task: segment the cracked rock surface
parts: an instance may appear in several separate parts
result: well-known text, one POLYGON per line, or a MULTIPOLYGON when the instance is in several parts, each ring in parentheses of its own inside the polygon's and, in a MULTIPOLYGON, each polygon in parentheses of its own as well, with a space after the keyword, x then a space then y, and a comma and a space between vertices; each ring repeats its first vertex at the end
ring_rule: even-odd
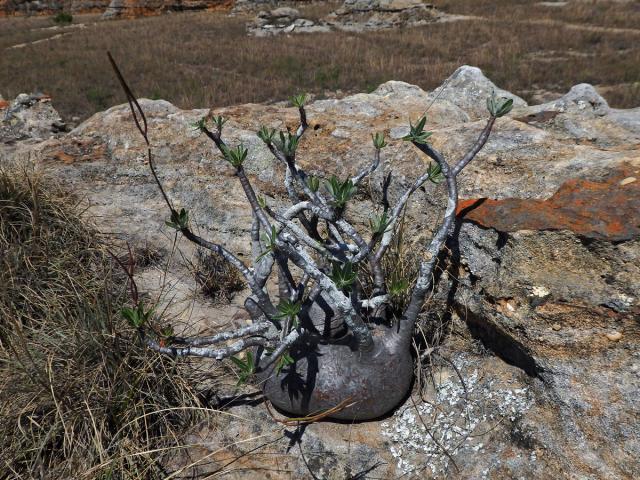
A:
MULTIPOLYGON (((361 424, 315 423, 301 430, 274 422, 256 389, 247 388, 239 399, 233 390, 218 393, 225 410, 218 425, 202 425, 186 441, 195 445, 173 460, 177 468, 206 455, 207 461, 189 471, 226 473, 227 478, 312 478, 309 469, 319 478, 552 478, 627 479, 640 477, 640 435, 640 349, 640 109, 612 110, 590 85, 580 84, 558 100, 531 106, 515 96, 513 112, 498 121, 486 147, 460 177, 459 222, 434 296, 429 304, 429 318, 447 320, 445 342, 426 355, 422 395, 417 392, 391 417, 361 424)), ((201 296, 182 259, 194 256, 186 242, 178 240, 179 255, 171 255, 174 236, 164 225, 167 214, 145 164, 145 149, 125 104, 94 115, 69 133, 33 138, 19 125, 1 130, 0 161, 4 165, 31 160, 90 202, 88 213, 111 236, 157 252, 160 260, 139 272, 140 288, 150 296, 161 290, 161 265, 171 258, 164 298, 175 321, 202 332, 248 321, 237 296, 228 306, 214 306, 201 296)), ((360 192, 346 214, 365 229, 386 172, 393 171, 392 201, 429 163, 402 139, 410 122, 426 111, 432 144, 453 161, 458 158, 482 131, 486 94, 497 87, 476 68, 463 66, 447 80, 440 95, 402 82, 388 81, 372 93, 312 102, 307 108, 310 127, 300 146, 298 160, 311 174, 323 177, 353 175, 372 158, 371 132, 384 131, 389 140, 380 169, 360 192)), ((261 125, 282 130, 297 125, 297 112, 285 104, 182 110, 165 101, 142 100, 159 173, 177 206, 188 207, 196 229, 247 258, 251 220, 242 191, 224 161, 191 125, 207 115, 221 114, 229 119, 223 135, 233 144, 241 141, 250 149, 246 167, 255 186, 272 206, 285 203, 281 169, 255 134, 261 125)), ((443 186, 430 185, 416 194, 408 209, 405 237, 417 249, 428 240, 444 205, 443 186)), ((4 102, 0 110, 2 117, 15 102, 4 102)))

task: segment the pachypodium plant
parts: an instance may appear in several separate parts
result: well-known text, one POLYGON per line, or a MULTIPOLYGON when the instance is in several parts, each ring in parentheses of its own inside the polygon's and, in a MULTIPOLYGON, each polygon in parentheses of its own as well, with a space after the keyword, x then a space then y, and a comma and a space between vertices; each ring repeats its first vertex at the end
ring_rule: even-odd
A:
MULTIPOLYGON (((111 62, 126 94, 136 125, 147 143, 149 167, 169 210, 169 225, 195 244, 219 255, 242 274, 251 292, 244 305, 252 319, 252 324, 211 336, 194 338, 162 337, 152 332, 140 315, 132 315, 142 337, 152 349, 174 356, 196 356, 232 360, 238 367, 241 381, 256 378, 266 397, 281 410, 300 416, 326 411, 332 419, 365 420, 384 415, 398 405, 408 392, 413 378, 411 343, 415 326, 433 282, 434 270, 446 241, 453 231, 458 200, 457 177, 485 145, 496 119, 511 111, 512 101, 492 95, 488 100, 489 118, 477 141, 455 162, 449 161, 429 143, 430 133, 425 130, 427 120, 425 115, 412 124, 405 139, 433 161, 393 203, 386 194, 378 213, 371 216, 366 233, 359 231, 345 216, 347 208, 365 179, 379 168, 382 150, 388 146, 382 133, 372 135, 373 157, 371 163, 353 177, 321 179, 307 174, 297 161, 297 149, 308 127, 304 95, 293 97, 292 103, 299 113, 300 121, 296 132, 279 132, 263 127, 256 133, 282 167, 289 206, 282 208, 271 207, 264 198, 258 196, 245 170, 248 152, 243 145, 230 146, 223 138, 224 119, 218 116, 208 122, 203 119, 194 126, 210 139, 237 178, 253 214, 251 230, 252 264, 247 265, 223 245, 203 238, 192 231, 188 210, 177 211, 158 178, 153 162, 144 113, 110 56, 111 62), (448 199, 441 224, 428 244, 415 279, 386 278, 384 259, 398 232, 404 210, 413 193, 428 181, 446 186, 448 199), (270 279, 277 281, 277 296, 267 289, 270 279), (396 302, 401 295, 406 301, 396 302)), ((383 190, 388 191, 388 176, 383 190)))

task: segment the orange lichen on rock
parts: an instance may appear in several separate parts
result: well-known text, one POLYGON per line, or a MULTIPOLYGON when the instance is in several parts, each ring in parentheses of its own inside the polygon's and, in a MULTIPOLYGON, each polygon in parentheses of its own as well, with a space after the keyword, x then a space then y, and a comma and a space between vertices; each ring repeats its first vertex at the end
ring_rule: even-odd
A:
POLYGON ((458 216, 484 227, 504 232, 512 232, 520 230, 568 230, 587 238, 612 241, 623 241, 640 236, 640 182, 621 182, 624 178, 629 178, 632 172, 623 168, 612 172, 608 177, 598 181, 579 179, 571 179, 562 184, 553 196, 545 200, 538 200, 511 198, 502 200, 482 199, 469 199, 460 201, 458 208, 458 216))

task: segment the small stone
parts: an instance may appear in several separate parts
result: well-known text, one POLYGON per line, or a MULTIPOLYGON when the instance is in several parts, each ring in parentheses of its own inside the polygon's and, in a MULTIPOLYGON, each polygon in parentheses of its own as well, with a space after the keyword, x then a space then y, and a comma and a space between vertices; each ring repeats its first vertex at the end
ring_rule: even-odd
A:
POLYGON ((557 323, 556 323, 552 325, 552 329, 555 331, 557 331, 561 330, 561 325, 557 323))
POLYGON ((619 184, 622 186, 627 185, 636 181, 637 179, 634 177, 628 177, 622 180, 621 180, 619 184))
POLYGON ((546 287, 542 286, 533 286, 532 291, 532 295, 539 297, 544 297, 549 296, 551 292, 546 287))
POLYGON ((31 98, 28 94, 22 93, 15 98, 16 103, 24 105, 29 105, 31 102, 31 98))
POLYGON ((607 333, 606 336, 609 340, 615 342, 619 341, 622 337, 623 336, 621 332, 615 331, 613 332, 607 333))

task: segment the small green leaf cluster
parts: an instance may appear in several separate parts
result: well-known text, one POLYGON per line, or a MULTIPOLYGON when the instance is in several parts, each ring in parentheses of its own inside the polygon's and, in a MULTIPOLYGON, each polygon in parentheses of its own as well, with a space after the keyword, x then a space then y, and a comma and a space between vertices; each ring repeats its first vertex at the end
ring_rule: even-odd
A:
POLYGON ((229 357, 240 370, 239 379, 236 385, 240 385, 246 382, 251 375, 255 373, 255 362, 253 354, 251 351, 246 351, 245 358, 244 360, 240 359, 236 357, 229 357))
POLYGON ((320 180, 318 177, 314 176, 307 176, 306 181, 307 185, 311 191, 315 193, 319 190, 320 184, 320 180))
POLYGON ((276 247, 277 235, 277 231, 276 227, 272 225, 270 232, 266 232, 262 235, 262 239, 264 243, 265 250, 257 257, 256 262, 260 260, 267 255, 275 251, 276 247))
POLYGON ((346 262, 343 264, 334 262, 332 266, 332 271, 330 277, 338 289, 343 290, 350 289, 352 285, 355 281, 357 277, 357 273, 354 269, 352 262, 346 262))
POLYGON ((342 182, 338 180, 335 176, 332 176, 330 180, 325 185, 329 193, 332 195, 335 206, 340 208, 344 207, 349 200, 355 195, 357 188, 356 188, 350 178, 342 182))
POLYGON ((171 325, 167 325, 160 329, 160 335, 165 338, 170 338, 174 336, 175 334, 174 329, 171 325))
POLYGON ((213 116, 212 119, 213 124, 215 125, 219 133, 220 132, 221 132, 224 125, 227 121, 227 119, 226 119, 220 115, 216 116, 213 116))
POLYGON ((138 328, 142 327, 149 319, 153 313, 153 308, 145 310, 144 304, 140 301, 135 308, 127 307, 123 307, 120 313, 133 327, 138 328))
POLYGON ((199 131, 202 132, 207 129, 207 120, 206 118, 202 118, 197 121, 191 124, 191 125, 194 129, 199 131))
POLYGON ((258 137, 266 144, 268 145, 272 143, 273 142, 273 138, 276 132, 275 129, 269 129, 265 126, 261 126, 260 130, 257 133, 258 137))
POLYGON ((293 157, 298 147, 299 139, 294 133, 289 132, 285 133, 281 131, 279 133, 279 137, 272 141, 277 148, 287 157, 293 157))
POLYGON ((189 220, 189 216, 188 211, 183 208, 179 212, 172 210, 170 221, 165 222, 166 225, 177 230, 182 230, 188 227, 189 220))
POLYGON ((504 97, 497 98, 494 90, 491 96, 487 98, 487 107, 489 112, 491 116, 498 118, 503 116, 507 114, 512 110, 513 106, 513 99, 509 99, 504 97))
POLYGON ((403 136, 403 140, 413 142, 419 144, 428 144, 428 139, 432 134, 432 132, 423 131, 426 123, 426 116, 423 115, 418 121, 416 125, 410 122, 410 130, 409 134, 404 137, 403 136))
POLYGON ((299 94, 292 97, 290 100, 293 106, 300 108, 304 107, 305 103, 307 99, 307 95, 303 93, 304 94, 299 94))
POLYGON ((286 366, 295 363, 295 361, 291 355, 289 353, 285 352, 278 360, 277 364, 275 369, 277 374, 280 374, 281 370, 286 366))
POLYGON ((403 295, 407 292, 409 285, 408 279, 398 279, 390 282, 388 286, 388 292, 391 296, 395 298, 399 297, 403 295))
POLYGON ((380 235, 384 234, 391 222, 391 220, 388 216, 387 212, 383 212, 380 216, 375 214, 370 217, 369 223, 372 233, 380 235))
POLYGON ((385 141, 384 133, 380 132, 376 132, 376 133, 372 135, 373 143, 375 148, 379 150, 387 146, 386 139, 385 141))
POLYGON ((427 171, 429 178, 429 180, 435 184, 439 184, 444 180, 444 176, 442 172, 441 166, 437 163, 430 163, 428 167, 427 171))
POLYGON ((246 158, 248 154, 248 149, 244 147, 244 145, 240 144, 234 148, 230 148, 225 145, 222 145, 221 148, 225 158, 230 164, 236 168, 238 168, 242 165, 246 158))
POLYGON ((280 320, 287 319, 292 321, 295 328, 298 325, 297 318, 301 310, 301 304, 298 302, 293 302, 289 300, 285 300, 278 305, 277 309, 279 313, 274 317, 280 320))

